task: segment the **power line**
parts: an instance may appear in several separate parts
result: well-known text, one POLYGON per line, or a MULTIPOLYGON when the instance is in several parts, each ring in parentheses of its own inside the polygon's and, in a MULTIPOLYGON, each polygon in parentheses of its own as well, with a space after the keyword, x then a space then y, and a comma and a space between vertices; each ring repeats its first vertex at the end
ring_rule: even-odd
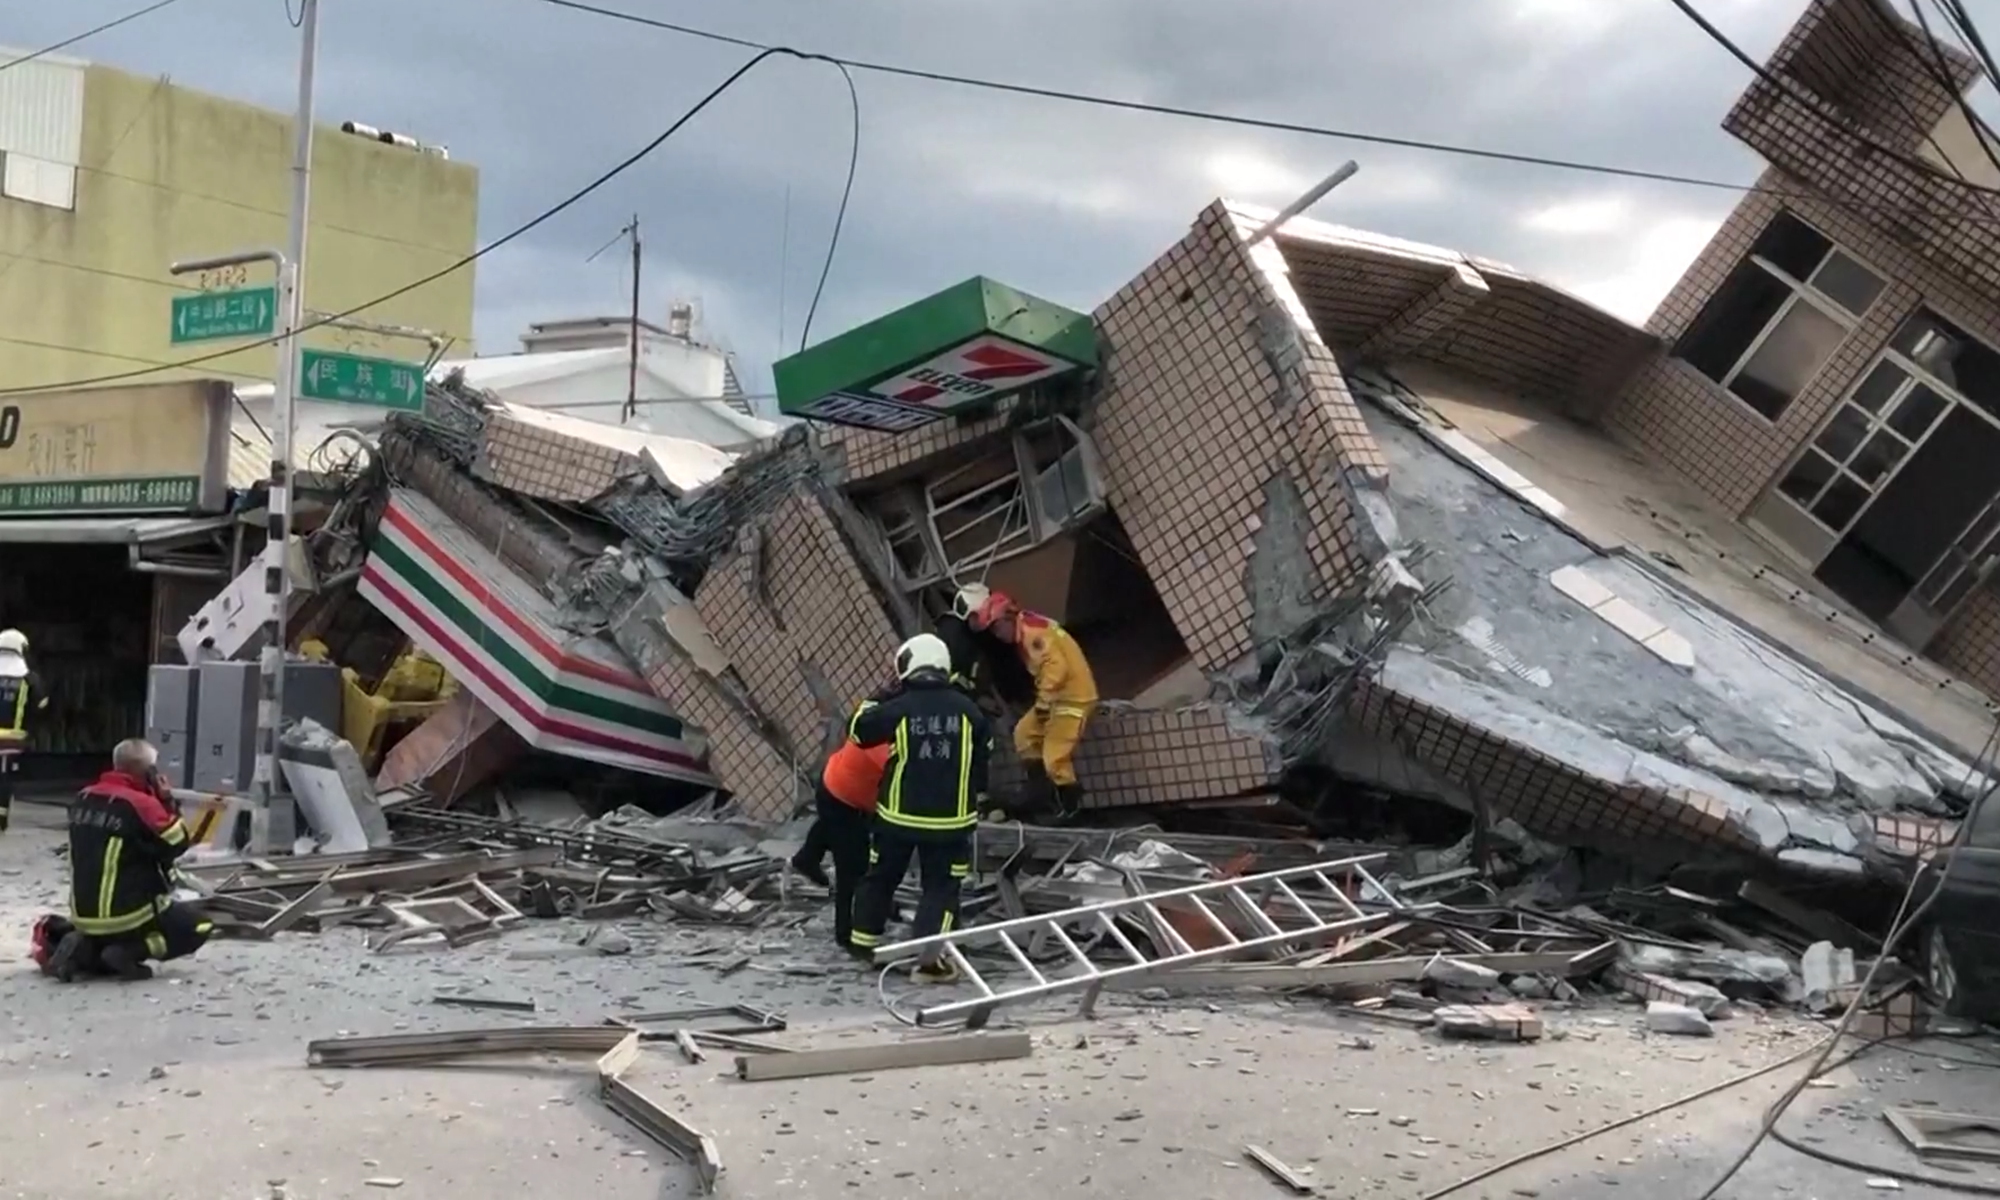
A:
MULTIPOLYGON (((815 52, 802 55, 861 71, 1031 97, 1278 132, 1293 133, 1523 165, 1537 166, 1739 192, 1753 192, 1767 189, 1706 178, 1401 137, 1152 103, 876 62, 815 52)), ((761 50, 771 48, 755 41, 576 0, 539 0, 552 6, 734 46, 761 50)))
POLYGON ((1975 184, 1941 169, 1919 157, 1880 141, 1849 123, 1832 118, 1818 101, 1752 57, 1705 17, 1690 0, 1668 0, 1711 38, 1763 80, 1808 110, 1824 116, 1838 129, 1859 144, 1877 153, 1896 160, 1920 172, 1954 184, 1966 190, 1991 196, 2000 196, 2000 190, 1975 184))
POLYGON ((847 167, 846 180, 836 214, 828 251, 804 320, 800 341, 800 349, 804 351, 809 341, 811 328, 827 282, 846 217, 858 167, 860 131, 860 112, 858 95, 851 72, 846 64, 835 61, 834 65, 841 71, 850 99, 852 122, 852 132, 850 142, 850 159, 847 167))
MULTIPOLYGON (((1924 11, 1922 0, 1912 0, 1911 7, 1922 36, 1923 45, 1929 52, 1930 63, 1924 63, 1925 55, 1914 45, 1917 40, 1909 37, 1900 20, 1883 13, 1880 18, 1891 27, 1918 58, 1920 63, 1952 98, 1958 111, 1963 115, 1983 153, 1996 169, 2000 172, 2000 153, 1996 153, 1992 140, 1992 131, 1974 110, 1952 75, 1945 45, 1932 29, 1924 11)), ((1947 163, 1957 169, 1935 137, 1929 137, 1929 143, 1947 163)), ((1994 211, 1988 199, 1988 211, 1994 211)))
MULTIPOLYGON (((640 162, 679 131, 754 68, 771 57, 786 56, 808 61, 827 61, 821 56, 781 47, 766 48, 742 64, 652 140, 566 198, 503 235, 450 264, 388 292, 337 313, 325 315, 297 327, 290 335, 275 334, 258 340, 201 355, 129 371, 46 384, 0 388, 0 395, 39 393, 112 383, 193 367, 268 345, 277 345, 312 330, 342 321, 455 273, 516 240, 570 208, 640 162)), ((829 260, 837 246, 837 241, 829 244, 829 260)))
POLYGON ((50 54, 56 53, 70 46, 133 21, 177 3, 180 0, 156 0, 156 2, 95 27, 34 51, 27 55, 0 64, 0 71, 5 71, 50 54))
MULTIPOLYGON (((812 52, 804 56, 836 63, 854 70, 1076 104, 1274 132, 1288 133, 1513 164, 1541 167, 1793 200, 1823 201, 1824 197, 1780 188, 1731 182, 1711 178, 1484 148, 1146 102, 949 73, 812 52)), ((578 0, 538 0, 551 6, 742 48, 765 50, 764 43, 578 0)), ((1869 211, 1906 215, 1912 210, 1886 205, 1863 206, 1869 211)), ((1982 224, 1996 223, 1990 218, 1974 218, 1982 224)))

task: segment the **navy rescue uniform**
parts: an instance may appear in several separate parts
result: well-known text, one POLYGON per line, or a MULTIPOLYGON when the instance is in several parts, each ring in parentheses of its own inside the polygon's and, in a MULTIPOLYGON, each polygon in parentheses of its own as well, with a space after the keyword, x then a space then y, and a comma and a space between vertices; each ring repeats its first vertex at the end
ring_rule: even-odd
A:
POLYGON ((975 703, 940 671, 914 672, 895 694, 879 701, 864 702, 850 719, 849 738, 862 748, 887 745, 892 749, 878 794, 869 869, 857 896, 851 939, 854 950, 867 953, 879 945, 893 907, 894 895, 914 857, 921 871, 921 894, 912 934, 919 939, 950 931, 955 920, 960 889, 970 870, 971 839, 987 789, 992 724, 975 703))
POLYGON ((69 853, 72 881, 70 924, 108 961, 168 960, 195 952, 209 939, 214 926, 194 908, 172 902, 171 866, 193 844, 188 830, 168 800, 151 781, 109 770, 72 802, 69 814, 69 853))

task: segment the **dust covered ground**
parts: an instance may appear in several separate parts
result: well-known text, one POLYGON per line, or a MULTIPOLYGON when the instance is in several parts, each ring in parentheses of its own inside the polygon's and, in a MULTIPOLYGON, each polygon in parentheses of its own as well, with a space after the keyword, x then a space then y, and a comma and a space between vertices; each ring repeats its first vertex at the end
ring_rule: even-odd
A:
MULTIPOLYGON (((585 1194, 610 1200, 696 1195, 688 1168, 600 1106, 586 1058, 413 1070, 308 1070, 303 1049, 310 1038, 535 1022, 593 1024, 614 1013, 739 1002, 785 1012, 793 1045, 839 1045, 892 1033, 873 978, 826 952, 821 921, 796 934, 746 934, 653 922, 624 923, 630 951, 609 956, 568 944, 583 927, 539 922, 474 947, 370 954, 359 931, 283 935, 271 944, 219 942, 147 983, 54 985, 24 960, 32 916, 60 903, 64 877, 52 810, 34 810, 0 841, 0 1084, 10 1119, 0 1125, 0 1198, 158 1200, 372 1197, 423 1200, 585 1194), (447 990, 536 1000, 533 1016, 450 1009, 431 1001, 447 990), (759 949, 753 965, 726 977, 687 959, 724 943, 759 949)), ((1120 1189, 1166 1200, 1287 1194, 1243 1158, 1253 1142, 1309 1174, 1326 1196, 1421 1197, 1500 1161, 1729 1079, 1807 1048, 1819 1028, 1787 1017, 1746 1014, 1721 1023, 1712 1041, 1646 1035, 1635 1008, 1613 1004, 1544 1013, 1552 1036, 1537 1045, 1450 1043, 1404 1028, 1332 1015, 1319 1001, 1222 996, 1157 1003, 1107 1000, 1097 1021, 1078 1021, 1065 1006, 1015 1014, 1037 1039, 1030 1059, 759 1084, 734 1079, 725 1054, 691 1066, 667 1049, 648 1048, 631 1081, 716 1137, 724 1164, 722 1196, 1081 1196, 1120 1189)), ((1745 1138, 1795 1067, 1515 1168, 1455 1194, 1470 1197, 1696 1196, 1745 1138)), ((1879 1104, 1927 1097, 1948 1107, 1995 1107, 2000 1073, 1883 1050, 1805 1092, 1787 1128, 1878 1161, 1920 1166, 1879 1130, 1879 1104)), ((1726 1195, 1872 1196, 1863 1177, 1767 1146, 1726 1195)), ((1973 1063, 1985 1052, 1975 1045, 1945 1051, 1973 1063)))

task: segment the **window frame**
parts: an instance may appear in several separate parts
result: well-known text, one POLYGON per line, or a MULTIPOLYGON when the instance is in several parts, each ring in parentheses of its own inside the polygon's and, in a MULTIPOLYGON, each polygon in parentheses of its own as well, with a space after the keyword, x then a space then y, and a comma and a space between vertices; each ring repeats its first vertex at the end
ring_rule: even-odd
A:
MULTIPOLYGON (((1925 314, 1998 354, 2000 349, 1922 297, 1889 331, 1879 350, 1867 360, 1863 368, 1773 478, 1766 489, 1830 535, 1834 545, 1860 520, 1890 483, 1945 422, 1954 408, 1964 407, 1991 424, 2000 428, 2000 416, 1981 406, 1896 347, 1896 340, 1908 323, 1925 314), (1832 530, 1805 506, 1781 490, 1783 482, 1806 453, 1826 453, 1815 449, 1820 436, 1883 362, 1889 362, 1906 376, 1893 394, 1898 404, 1916 384, 1928 387, 1947 404, 1897 463, 1871 488, 1867 499, 1840 530, 1832 530)), ((1924 604, 1925 610, 1946 621, 1985 580, 1979 560, 1969 559, 1953 573, 1953 583, 1960 574, 1975 575, 1975 582, 1947 609, 1933 609, 1922 598, 1926 586, 1987 512, 1982 508, 1956 532, 1951 543, 1920 573, 1908 596, 1924 604)), ((1871 413, 1870 435, 1887 424, 1887 418, 1874 419, 1871 413)), ((1836 473, 1845 473, 1845 463, 1835 463, 1836 473)), ((2000 506, 1999 496, 1988 507, 2000 506)))
POLYGON ((936 476, 909 481, 891 490, 897 494, 897 519, 891 523, 875 505, 863 505, 902 588, 910 593, 1031 551, 1095 518, 1108 509, 1108 483, 1099 451, 1089 433, 1065 416, 1057 415, 1012 431, 1006 443, 936 476), (1067 513, 1050 512, 1046 506, 1040 483, 1052 473, 1061 476, 1064 461, 1073 458, 1084 491, 1067 513), (939 518, 1004 489, 1009 501, 945 532, 939 525, 939 518), (940 503, 936 492, 971 470, 1004 462, 1011 466, 994 477, 940 503), (954 562, 948 545, 997 516, 1000 526, 993 540, 954 562), (1048 431, 1068 447, 1046 466, 1037 463, 1031 438, 1048 431), (898 546, 919 550, 923 569, 912 572, 898 546))
MULTIPOLYGON (((1793 219, 1821 237, 1829 244, 1826 254, 1814 267, 1812 275, 1817 277, 1837 253, 1876 277, 1881 285, 1861 313, 1851 313, 1807 280, 1800 280, 1762 256, 1746 250, 1702 304, 1694 319, 1676 340, 1672 355, 1722 391, 1729 400, 1760 421, 1774 426, 1785 417, 1799 397, 1794 394, 1775 415, 1766 415, 1733 390, 1732 384, 1799 303, 1805 302, 1842 328, 1844 338, 1851 335, 1893 282, 1893 277, 1850 249, 1820 226, 1789 209, 1780 209, 1759 231, 1751 246, 1781 218, 1793 219), (1767 273, 1788 289, 1790 294, 1719 379, 1710 377, 1681 353, 1687 335, 1722 294, 1739 267, 1748 263, 1767 273)), ((1837 343, 1801 389, 1802 393, 1839 351, 1837 343)))

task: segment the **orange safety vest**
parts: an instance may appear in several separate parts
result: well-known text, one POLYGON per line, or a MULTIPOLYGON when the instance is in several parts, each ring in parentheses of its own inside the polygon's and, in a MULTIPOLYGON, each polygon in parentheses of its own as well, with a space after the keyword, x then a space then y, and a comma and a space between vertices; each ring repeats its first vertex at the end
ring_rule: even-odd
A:
POLYGON ((827 791, 844 804, 865 812, 874 812, 882 780, 893 748, 892 743, 874 747, 862 747, 846 740, 828 758, 823 771, 822 782, 827 791))

